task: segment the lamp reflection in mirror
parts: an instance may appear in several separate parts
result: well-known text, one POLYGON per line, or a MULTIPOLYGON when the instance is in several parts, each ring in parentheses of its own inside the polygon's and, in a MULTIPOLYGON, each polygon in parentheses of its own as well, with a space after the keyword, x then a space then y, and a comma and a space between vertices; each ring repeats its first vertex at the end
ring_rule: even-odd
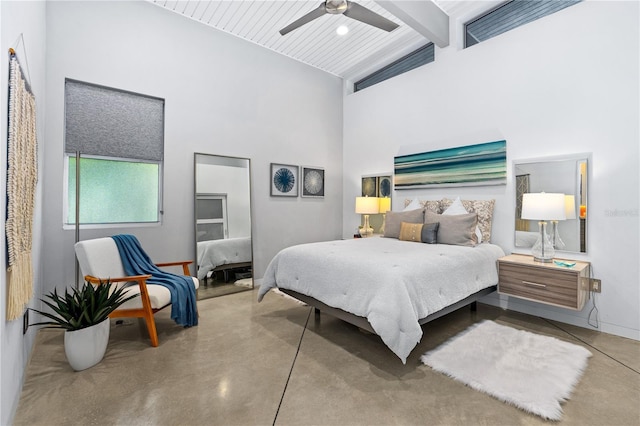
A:
MULTIPOLYGON (((565 220, 571 220, 576 219, 575 195, 565 195, 564 199, 565 203, 565 220)), ((555 250, 562 250, 565 248, 565 244, 560 235, 558 227, 558 220, 552 220, 552 237, 551 239, 555 250)))
POLYGON ((555 254, 555 250, 553 244, 546 231, 547 220, 554 221, 565 220, 566 216, 565 207, 565 195, 562 193, 543 193, 529 193, 523 194, 522 211, 521 218, 527 220, 538 220, 540 234, 536 242, 532 248, 532 253, 535 261, 542 262, 551 262, 555 254))
POLYGON ((359 232, 362 237, 370 237, 373 233, 373 229, 369 224, 369 215, 379 213, 379 204, 378 197, 366 197, 356 197, 355 209, 355 213, 362 214, 364 219, 364 223, 362 227, 359 232))
POLYGON ((380 234, 384 234, 385 227, 386 213, 387 212, 392 209, 391 208, 391 198, 387 197, 380 197, 379 200, 379 213, 382 214, 383 219, 381 228, 380 229, 380 234))

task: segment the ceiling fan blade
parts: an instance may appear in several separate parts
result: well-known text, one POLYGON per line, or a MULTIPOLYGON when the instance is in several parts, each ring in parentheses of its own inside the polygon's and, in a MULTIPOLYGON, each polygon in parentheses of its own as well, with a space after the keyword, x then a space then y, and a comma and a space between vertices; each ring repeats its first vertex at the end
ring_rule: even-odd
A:
POLYGON ((376 13, 354 2, 348 2, 348 8, 344 13, 344 15, 350 18, 376 27, 389 32, 397 28, 399 25, 376 13))
POLYGON ((319 7, 315 9, 291 23, 279 31, 280 34, 284 36, 286 34, 310 22, 315 19, 320 17, 327 13, 325 6, 325 2, 322 2, 319 7))

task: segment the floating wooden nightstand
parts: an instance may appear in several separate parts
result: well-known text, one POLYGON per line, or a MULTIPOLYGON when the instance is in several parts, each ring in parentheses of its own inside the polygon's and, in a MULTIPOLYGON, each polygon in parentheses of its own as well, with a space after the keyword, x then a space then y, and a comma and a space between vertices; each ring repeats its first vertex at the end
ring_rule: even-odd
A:
POLYGON ((568 263, 575 263, 573 267, 559 266, 554 263, 545 263, 535 262, 532 256, 513 254, 498 259, 498 266, 499 278, 498 289, 499 293, 528 300, 580 311, 584 306, 588 295, 589 287, 590 262, 556 259, 568 263))

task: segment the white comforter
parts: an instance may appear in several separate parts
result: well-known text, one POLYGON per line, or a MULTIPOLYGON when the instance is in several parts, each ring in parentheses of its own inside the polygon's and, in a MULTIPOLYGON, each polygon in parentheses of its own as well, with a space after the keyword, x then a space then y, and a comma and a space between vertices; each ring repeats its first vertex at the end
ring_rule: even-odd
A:
POLYGON ((208 272, 219 266, 236 263, 250 262, 252 258, 251 253, 251 237, 242 237, 240 238, 235 238, 198 242, 197 245, 198 269, 198 279, 204 279, 208 272))
POLYGON ((372 327, 390 349, 405 363, 408 355, 421 339, 422 329, 417 321, 484 288, 498 283, 496 260, 505 254, 500 247, 492 244, 481 244, 475 247, 468 247, 410 242, 389 238, 364 238, 306 244, 286 248, 277 254, 267 267, 258 297, 259 302, 269 290, 276 287, 293 290, 312 297, 330 306, 367 318, 372 327))

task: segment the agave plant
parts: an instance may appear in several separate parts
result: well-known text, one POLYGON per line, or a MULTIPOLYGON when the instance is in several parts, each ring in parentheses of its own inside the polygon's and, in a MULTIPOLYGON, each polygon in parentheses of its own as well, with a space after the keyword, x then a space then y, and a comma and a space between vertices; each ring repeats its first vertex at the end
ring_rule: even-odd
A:
POLYGON ((66 288, 63 295, 59 295, 56 289, 46 296, 52 301, 40 300, 53 310, 55 314, 34 309, 30 309, 51 320, 40 322, 32 325, 44 325, 48 328, 61 328, 67 331, 73 331, 99 324, 107 318, 109 314, 127 301, 139 295, 126 296, 123 286, 112 290, 110 281, 105 281, 96 287, 87 281, 80 289, 73 288, 71 292, 66 288))

